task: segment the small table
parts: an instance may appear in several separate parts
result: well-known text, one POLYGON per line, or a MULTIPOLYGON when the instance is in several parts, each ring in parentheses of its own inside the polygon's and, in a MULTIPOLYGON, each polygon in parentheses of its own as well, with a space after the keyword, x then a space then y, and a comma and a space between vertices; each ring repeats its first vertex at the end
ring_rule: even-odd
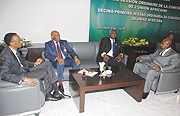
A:
POLYGON ((70 78, 69 85, 69 90, 74 102, 79 110, 79 112, 84 112, 85 98, 85 93, 87 92, 91 92, 105 90, 118 88, 122 88, 124 90, 138 102, 141 102, 142 98, 145 80, 141 77, 137 75, 127 68, 125 67, 123 67, 118 69, 116 68, 112 68, 113 73, 111 77, 106 77, 104 78, 99 76, 99 69, 97 68, 95 68, 89 69, 98 72, 94 77, 90 77, 86 76, 84 79, 78 72, 80 70, 70 70, 69 73, 69 80, 70 78))

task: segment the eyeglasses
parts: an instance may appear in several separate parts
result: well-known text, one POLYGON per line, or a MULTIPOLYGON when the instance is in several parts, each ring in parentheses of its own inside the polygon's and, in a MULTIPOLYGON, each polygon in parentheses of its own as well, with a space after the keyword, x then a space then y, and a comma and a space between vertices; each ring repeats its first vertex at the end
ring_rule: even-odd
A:
POLYGON ((21 43, 21 39, 19 39, 13 40, 15 39, 11 40, 11 42, 17 43, 21 43))
POLYGON ((10 41, 16 43, 21 43, 21 40, 17 40, 19 41, 10 41))

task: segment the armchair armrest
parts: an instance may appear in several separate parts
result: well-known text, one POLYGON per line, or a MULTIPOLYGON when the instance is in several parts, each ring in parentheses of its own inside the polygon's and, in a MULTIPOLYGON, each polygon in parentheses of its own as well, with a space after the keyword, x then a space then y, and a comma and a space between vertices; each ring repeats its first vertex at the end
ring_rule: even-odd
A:
POLYGON ((162 69, 162 74, 171 73, 180 73, 180 67, 177 67, 177 68, 170 70, 165 70, 163 71, 162 69))
POLYGON ((30 114, 40 112, 41 105, 40 102, 40 89, 39 80, 37 80, 38 84, 38 86, 31 87, 27 84, 24 82, 20 85, 11 83, 6 81, 0 81, 1 85, 0 90, 0 115, 6 115, 25 114, 30 114))
POLYGON ((127 63, 128 55, 124 54, 122 60, 122 61, 126 66, 127 63))

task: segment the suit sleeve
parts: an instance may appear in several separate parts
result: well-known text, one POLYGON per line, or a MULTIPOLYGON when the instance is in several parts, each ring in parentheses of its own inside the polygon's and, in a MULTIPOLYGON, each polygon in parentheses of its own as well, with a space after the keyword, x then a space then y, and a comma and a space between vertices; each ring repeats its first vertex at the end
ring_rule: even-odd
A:
POLYGON ((56 61, 56 57, 58 56, 56 56, 50 53, 52 52, 50 50, 52 49, 48 43, 45 43, 45 49, 44 56, 50 60, 51 62, 55 62, 56 61))
POLYGON ((0 61, 1 61, 0 71, 1 69, 0 73, 2 80, 5 80, 13 83, 17 83, 18 84, 20 80, 21 80, 24 75, 21 70, 20 72, 19 70, 19 68, 15 66, 13 66, 12 62, 11 64, 11 60, 10 56, 9 56, 7 54, 1 55, 0 61), (19 72, 20 73, 17 73, 15 72, 19 72), (11 71, 13 70, 14 72, 11 71))
POLYGON ((104 52, 107 54, 105 51, 105 50, 107 43, 105 40, 105 38, 102 38, 102 39, 99 46, 99 53, 100 55, 104 52))
POLYGON ((123 48, 122 45, 121 41, 118 42, 120 42, 120 46, 118 46, 119 48, 119 54, 121 54, 121 52, 124 56, 125 53, 123 48))
POLYGON ((161 49, 158 49, 157 51, 151 54, 147 55, 142 55, 140 56, 142 60, 144 59, 151 60, 155 59, 158 55, 159 57, 159 52, 160 54, 161 49))
POLYGON ((171 58, 170 57, 169 65, 163 66, 161 67, 163 71, 164 70, 171 70, 177 67, 179 58, 179 55, 177 54, 173 54, 171 58))

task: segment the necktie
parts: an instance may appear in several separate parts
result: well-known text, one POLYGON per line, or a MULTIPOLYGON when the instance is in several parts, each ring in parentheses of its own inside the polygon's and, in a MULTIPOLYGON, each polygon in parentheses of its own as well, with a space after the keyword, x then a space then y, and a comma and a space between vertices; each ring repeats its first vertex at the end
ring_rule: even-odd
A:
POLYGON ((59 42, 56 42, 57 46, 58 54, 60 58, 64 58, 63 57, 60 50, 58 43, 59 42))
POLYGON ((163 49, 160 53, 160 56, 162 56, 164 51, 163 49))
POLYGON ((21 66, 22 68, 23 66, 23 65, 20 57, 17 51, 16 50, 16 55, 18 59, 19 63, 21 66))
POLYGON ((115 40, 113 40, 113 58, 115 58, 115 40))
POLYGON ((18 53, 17 51, 16 53, 20 66, 21 64, 21 67, 23 67, 23 71, 27 73, 30 72, 29 67, 24 65, 23 65, 22 60, 19 54, 18 53))

